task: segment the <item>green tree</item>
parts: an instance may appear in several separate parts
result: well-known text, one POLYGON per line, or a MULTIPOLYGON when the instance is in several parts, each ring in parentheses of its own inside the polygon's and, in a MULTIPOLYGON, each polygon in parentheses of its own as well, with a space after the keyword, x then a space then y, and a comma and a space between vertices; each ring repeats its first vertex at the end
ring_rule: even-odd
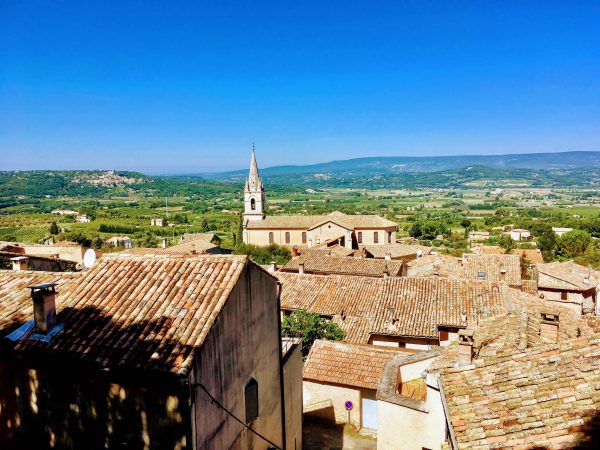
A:
POLYGON ((591 237, 589 233, 583 230, 573 230, 563 234, 558 240, 558 248, 557 252, 560 257, 568 258, 571 259, 583 255, 591 241, 591 237))
POLYGON ((499 246, 507 250, 507 253, 510 253, 514 247, 514 242, 510 235, 503 235, 505 234, 501 235, 498 241, 499 246))
POLYGON ((321 317, 317 314, 308 312, 303 310, 299 310, 293 312, 284 318, 282 322, 282 335, 285 337, 298 337, 302 339, 302 352, 305 357, 308 354, 313 344, 316 339, 343 340, 345 333, 339 326, 330 320, 321 317))
POLYGON ((541 251, 545 261, 550 261, 554 259, 557 243, 557 238, 550 224, 546 223, 537 223, 531 226, 531 230, 535 237, 538 247, 541 251))
POLYGON ((140 241, 140 246, 142 247, 146 247, 151 248, 156 247, 156 238, 154 234, 147 230, 140 241))
POLYGON ((60 230, 56 222, 53 221, 50 226, 49 229, 49 233, 52 235, 56 235, 60 233, 60 230))
POLYGON ((209 230, 209 226, 207 220, 203 218, 200 222, 200 231, 203 232, 208 232, 209 230))
POLYGON ((591 266, 597 269, 600 269, 600 243, 596 242, 591 242, 586 249, 583 255, 579 256, 575 258, 575 262, 579 264, 587 266, 591 266))
POLYGON ((66 239, 70 241, 76 242, 84 247, 88 248, 91 247, 92 243, 92 239, 88 238, 87 236, 80 232, 73 232, 75 233, 70 233, 66 235, 65 236, 66 239))
POLYGON ((97 249, 101 249, 103 247, 104 243, 103 239, 99 236, 98 236, 94 239, 93 243, 93 247, 97 249))

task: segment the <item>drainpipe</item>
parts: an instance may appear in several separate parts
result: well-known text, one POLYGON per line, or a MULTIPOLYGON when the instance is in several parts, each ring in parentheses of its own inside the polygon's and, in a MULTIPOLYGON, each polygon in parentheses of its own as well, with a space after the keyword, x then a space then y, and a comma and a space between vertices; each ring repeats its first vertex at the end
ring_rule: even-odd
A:
POLYGON ((281 312, 281 303, 282 283, 277 280, 277 315, 278 329, 279 367, 280 389, 281 412, 282 430, 282 449, 286 450, 286 426, 285 403, 284 371, 283 366, 282 330, 281 317, 280 310, 281 312))

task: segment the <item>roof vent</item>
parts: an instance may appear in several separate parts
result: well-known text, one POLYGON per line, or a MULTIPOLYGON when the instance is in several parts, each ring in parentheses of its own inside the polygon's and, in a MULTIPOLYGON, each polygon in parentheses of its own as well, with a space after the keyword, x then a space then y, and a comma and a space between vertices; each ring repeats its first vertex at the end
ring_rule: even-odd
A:
POLYGON ((44 335, 48 335, 56 325, 55 284, 53 283, 47 283, 28 287, 31 289, 31 296, 33 301, 34 319, 34 333, 44 335))
POLYGON ((305 266, 303 262, 302 262, 298 264, 298 273, 300 274, 304 274, 305 272, 305 266))

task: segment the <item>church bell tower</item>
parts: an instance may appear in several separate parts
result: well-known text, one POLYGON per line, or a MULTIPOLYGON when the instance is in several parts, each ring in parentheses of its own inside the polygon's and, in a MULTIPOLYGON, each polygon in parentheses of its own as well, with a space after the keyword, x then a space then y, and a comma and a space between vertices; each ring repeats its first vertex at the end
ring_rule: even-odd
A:
POLYGON ((244 196, 244 222, 249 221, 263 220, 265 217, 264 211, 265 207, 265 196, 263 183, 259 175, 256 159, 254 145, 253 143, 249 175, 245 183, 244 196))

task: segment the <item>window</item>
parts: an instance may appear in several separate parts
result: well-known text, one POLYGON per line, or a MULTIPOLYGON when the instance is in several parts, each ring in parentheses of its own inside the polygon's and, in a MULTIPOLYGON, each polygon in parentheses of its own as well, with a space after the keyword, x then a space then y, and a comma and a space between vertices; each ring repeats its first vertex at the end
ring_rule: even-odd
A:
POLYGON ((285 234, 285 242, 286 244, 290 244, 290 234, 291 233, 287 232, 285 234))
POLYGON ((255 210, 256 208, 256 200, 253 198, 251 198, 250 202, 251 210, 255 210))
POLYGON ((358 244, 361 244, 363 241, 363 237, 362 232, 358 232, 357 236, 357 240, 358 244))
POLYGON ((568 300, 568 293, 566 292, 561 292, 561 300, 568 300))
POLYGON ((247 383, 245 387, 244 394, 245 405, 246 419, 246 424, 248 424, 254 420, 259 417, 258 390, 258 385, 257 381, 252 377, 247 383))
POLYGON ((307 236, 306 232, 302 232, 302 243, 305 244, 307 243, 307 236))
POLYGON ((273 232, 269 232, 269 244, 273 244, 274 242, 274 236, 273 232))
POLYGON ((391 244, 392 242, 392 232, 388 232, 388 244, 391 244))
POLYGON ((374 239, 373 237, 374 243, 378 243, 379 241, 379 236, 378 232, 374 232, 374 239))

